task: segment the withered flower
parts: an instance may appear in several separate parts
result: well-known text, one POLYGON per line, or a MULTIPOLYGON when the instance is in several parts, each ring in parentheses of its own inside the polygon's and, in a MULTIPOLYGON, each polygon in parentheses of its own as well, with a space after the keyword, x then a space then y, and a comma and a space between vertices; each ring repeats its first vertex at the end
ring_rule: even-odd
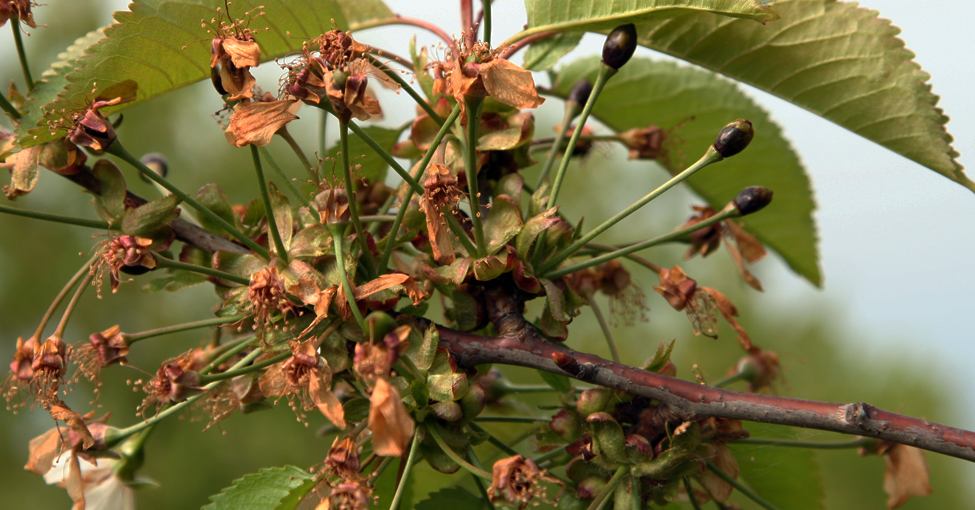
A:
MULTIPOLYGON (((222 95, 230 94, 228 100, 238 100, 252 97, 252 88, 256 81, 248 69, 259 65, 261 58, 260 49, 251 30, 243 26, 248 22, 241 20, 236 20, 231 23, 222 20, 212 19, 210 23, 215 26, 209 32, 215 32, 216 37, 211 41, 211 79, 216 90, 222 95)), ((251 13, 247 12, 244 18, 249 18, 251 13)))
POLYGON ((749 383, 749 391, 753 392, 757 392, 767 388, 771 388, 772 383, 782 377, 782 373, 779 358, 777 354, 771 351, 764 350, 758 347, 752 347, 749 351, 749 355, 739 360, 736 369, 738 373, 748 372, 746 379, 749 383))
POLYGON ((376 382, 370 400, 370 406, 368 427, 372 432, 372 442, 374 453, 379 456, 390 456, 401 457, 405 455, 415 430, 415 424, 413 419, 407 411, 397 389, 388 383, 385 378, 378 378, 376 382))
MULTIPOLYGON (((129 348, 125 334, 121 333, 120 326, 116 325, 99 333, 91 334, 88 342, 84 342, 80 345, 76 344, 72 347, 71 359, 78 366, 78 370, 90 381, 97 381, 100 370, 117 363, 125 364, 129 348)), ((94 391, 98 391, 97 383, 94 391)))
POLYGON ((301 104, 295 99, 276 100, 268 93, 258 101, 241 102, 234 107, 229 126, 225 131, 225 135, 229 143, 237 147, 243 147, 250 144, 260 147, 268 145, 274 134, 285 128, 288 123, 299 118, 294 113, 301 104))
POLYGON ((626 145, 629 150, 629 159, 649 159, 654 160, 659 158, 665 154, 665 149, 663 144, 666 133, 660 126, 649 126, 642 128, 635 128, 619 134, 618 138, 626 145))
POLYGON ((276 267, 269 266, 251 275, 248 291, 248 297, 255 315, 256 322, 255 327, 266 323, 271 315, 278 310, 287 314, 295 305, 288 299, 284 281, 276 267))
POLYGON ((323 191, 316 196, 314 200, 315 207, 318 211, 321 224, 327 226, 332 224, 347 225, 351 216, 348 195, 344 188, 331 188, 323 191))
POLYGON ((357 446, 355 438, 351 436, 347 436, 343 438, 336 437, 324 462, 324 471, 331 476, 336 476, 347 481, 356 481, 360 479, 360 447, 357 446))
POLYGON ((509 503, 516 504, 521 510, 537 499, 545 501, 546 489, 539 483, 543 480, 551 482, 557 482, 557 480, 547 476, 535 463, 532 459, 518 455, 496 461, 492 470, 492 482, 487 491, 489 497, 492 502, 498 499, 502 499, 509 503))
POLYGON ((130 235, 122 235, 102 242, 102 253, 98 261, 91 265, 90 273, 97 283, 100 293, 101 278, 106 270, 109 274, 112 292, 116 293, 121 281, 120 272, 124 271, 130 274, 141 274, 156 268, 156 261, 152 251, 148 248, 153 245, 154 240, 130 235))
POLYGON ((293 356, 269 368, 259 379, 260 390, 266 396, 272 398, 287 397, 289 404, 301 420, 305 419, 304 411, 317 409, 328 419, 340 429, 344 429, 346 425, 342 405, 332 390, 332 371, 327 362, 317 351, 314 339, 303 342, 288 341, 293 356))
MULTIPOLYGON (((300 298, 303 303, 314 307, 316 318, 299 336, 299 338, 308 333, 323 320, 328 317, 330 307, 334 303, 339 315, 344 321, 353 317, 353 313, 344 292, 340 292, 338 285, 321 289, 312 279, 302 278, 287 290, 300 298)), ((401 273, 390 273, 378 277, 359 286, 352 284, 353 297, 361 310, 367 306, 366 299, 375 294, 400 285, 416 306, 423 302, 425 295, 423 291, 411 276, 401 273)))
POLYGON ((706 287, 698 287, 696 281, 685 274, 676 264, 673 269, 662 269, 658 274, 661 285, 653 287, 655 291, 664 297, 675 310, 685 312, 693 327, 695 334, 701 334, 713 338, 717 338, 717 321, 714 311, 719 311, 724 319, 734 328, 738 335, 738 340, 744 350, 749 351, 753 348, 750 339, 742 326, 733 318, 738 316, 737 308, 721 293, 714 289, 706 287))
MULTIPOLYGON (((133 80, 127 80, 110 87, 98 94, 92 104, 83 111, 70 114, 66 120, 72 124, 69 130, 67 139, 76 145, 88 147, 97 152, 104 151, 116 140, 116 136, 113 125, 99 113, 100 109, 117 105, 135 100, 138 86, 133 80)), ((97 83, 94 88, 97 92, 97 83)))
POLYGON ((453 234, 449 231, 443 208, 450 212, 459 203, 462 193, 458 186, 458 181, 447 166, 433 163, 427 170, 424 185, 425 192, 420 198, 420 209, 425 214, 431 247, 436 261, 441 264, 448 265, 455 260, 455 256, 452 238, 453 234))
POLYGON ((32 392, 35 398, 43 403, 46 409, 53 403, 58 402, 57 393, 60 386, 64 381, 64 375, 67 369, 66 346, 61 337, 56 334, 45 340, 42 344, 34 343, 31 365, 32 374, 31 385, 32 392))
POLYGON ((199 367, 193 355, 193 350, 177 357, 168 359, 161 364, 155 375, 142 387, 147 396, 139 407, 139 412, 144 415, 146 410, 152 405, 156 413, 163 406, 168 404, 182 402, 194 394, 204 391, 200 386, 199 367))
POLYGON ((0 27, 4 26, 10 18, 17 18, 22 22, 32 28, 37 28, 31 10, 33 6, 39 5, 31 0, 0 0, 0 27))
POLYGON ((911 497, 922 497, 931 494, 932 490, 929 481, 929 468, 924 457, 924 451, 910 446, 884 441, 878 441, 872 448, 860 448, 859 455, 864 456, 870 454, 877 454, 884 457, 885 465, 884 490, 889 496, 887 503, 888 508, 893 509, 902 505, 911 497))
POLYGON ((328 496, 317 506, 315 510, 366 510, 371 502, 371 497, 372 489, 364 486, 359 483, 340 483, 339 485, 332 487, 328 496))
MULTIPOLYGON (((691 244, 684 256, 685 260, 699 254, 706 256, 715 251, 722 240, 740 272, 747 283, 760 292, 762 288, 760 281, 746 269, 745 262, 754 263, 765 256, 766 252, 762 244, 735 222, 731 220, 726 220, 691 233, 691 244)), ((685 228, 695 225, 715 215, 716 211, 712 207, 700 206, 691 206, 698 214, 692 217, 679 228, 685 228)))
POLYGON ((374 385, 378 378, 387 376, 398 358, 408 346, 406 341, 411 330, 410 325, 403 325, 388 333, 378 343, 368 342, 362 342, 356 344, 353 362, 353 370, 370 386, 374 385))
MULTIPOLYGON (((736 480, 741 472, 736 460, 725 444, 721 442, 712 442, 704 444, 705 457, 726 474, 736 480)), ((725 502, 733 491, 733 486, 709 469, 705 469, 700 476, 700 483, 715 500, 721 503, 725 502)))
POLYGON ((23 392, 28 389, 33 378, 32 364, 36 339, 32 336, 25 341, 22 337, 18 337, 13 359, 10 363, 10 371, 0 385, 6 404, 7 410, 15 411, 28 403, 23 392))
POLYGON ((645 303, 645 294, 634 282, 629 273, 618 260, 612 260, 593 268, 599 290, 610 298, 610 309, 614 319, 621 318, 626 325, 632 325, 639 314, 640 320, 644 322, 649 320, 645 312, 649 310, 645 303))
POLYGON ((499 101, 517 109, 536 108, 544 103, 545 99, 538 96, 533 78, 532 73, 499 56, 499 50, 492 50, 488 44, 479 42, 468 51, 462 51, 457 60, 439 63, 444 72, 447 91, 462 107, 461 121, 466 126, 466 115, 465 98, 470 97, 483 97, 490 96, 499 101))

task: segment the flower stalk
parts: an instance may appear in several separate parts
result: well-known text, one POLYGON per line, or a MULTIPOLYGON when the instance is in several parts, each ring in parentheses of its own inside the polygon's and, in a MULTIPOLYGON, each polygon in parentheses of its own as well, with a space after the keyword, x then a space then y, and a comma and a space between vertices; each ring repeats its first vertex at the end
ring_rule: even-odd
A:
POLYGON ((0 94, 0 109, 3 109, 13 120, 17 120, 21 118, 22 114, 11 104, 3 94, 0 94))
MULTIPOLYGON (((408 171, 401 166, 398 162, 367 133, 354 122, 350 121, 347 127, 350 129, 379 156, 391 166, 403 180, 407 182, 414 190, 421 194, 423 189, 416 179, 411 176, 408 171)), ((347 149, 343 146, 343 155, 347 149)))
POLYGON ((257 147, 261 155, 281 178, 287 187, 291 192, 302 204, 304 206, 311 209, 310 203, 295 186, 291 179, 287 176, 281 168, 272 157, 265 147, 257 147))
POLYGON ((247 374, 257 371, 285 360, 291 357, 293 353, 289 349, 281 354, 251 365, 233 369, 213 375, 200 375, 200 384, 207 384, 228 379, 247 374))
POLYGON ((768 510, 777 510, 779 509, 762 498, 756 493, 742 484, 737 480, 726 473, 712 463, 712 462, 705 458, 704 460, 708 469, 720 478, 760 506, 768 510))
POLYGON ((162 186, 198 212, 218 225, 239 241, 266 260, 270 260, 270 255, 267 250, 245 235, 218 215, 153 171, 132 155, 123 147, 120 141, 116 141, 106 148, 106 152, 116 156, 130 164, 145 176, 162 186))
POLYGON ((477 152, 478 136, 478 128, 481 118, 481 108, 483 104, 483 97, 469 97, 465 99, 468 118, 467 131, 467 149, 466 170, 472 220, 476 246, 476 252, 469 255, 482 258, 487 256, 487 245, 484 235, 480 203, 480 194, 478 188, 477 152))
POLYGON ((8 206, 0 204, 0 212, 13 215, 53 222, 103 230, 109 230, 113 227, 110 223, 105 221, 71 217, 32 211, 8 206))
POLYGON ((20 31, 20 23, 19 17, 12 17, 10 25, 12 30, 18 55, 28 92, 33 92, 35 89, 35 85, 30 72, 27 58, 20 31))
MULTIPOLYGON (((349 213, 354 230, 361 249, 361 257, 363 268, 368 275, 375 275, 376 271, 366 236, 362 228, 358 213, 358 202, 356 198, 355 185, 351 173, 351 160, 349 152, 348 138, 349 124, 340 123, 340 139, 342 155, 342 165, 344 181, 348 195, 349 213)), ((350 305, 355 308, 354 301, 350 301, 350 305)))
POLYGON ((594 499, 588 508, 588 510, 601 510, 610 500, 612 495, 615 491, 616 487, 621 483, 624 477, 628 472, 628 466, 623 465, 618 468, 611 479, 598 495, 594 499))
POLYGON ((612 334, 611 330, 602 313, 600 308, 596 302, 595 297, 593 292, 589 292, 586 297, 601 329, 603 333, 611 353, 611 356, 614 362, 620 363, 619 355, 612 334))
POLYGON ((85 275, 89 274, 91 265, 100 255, 96 254, 83 265, 69 280, 55 298, 42 318, 32 338, 38 339, 42 338, 43 332, 54 313, 57 308, 70 291, 85 275))
MULTIPOLYGON (((617 69, 605 65, 601 65, 593 87, 583 107, 564 154, 554 179, 547 207, 550 208, 554 206, 567 169, 571 160, 571 155, 578 142, 584 127, 599 95, 610 78, 617 73, 617 69)), ((558 138, 550 154, 555 152, 561 146, 561 142, 558 138)), ((567 126, 563 128, 557 136, 565 133, 567 126)))
MULTIPOLYGON (((313 170, 318 165, 311 165, 310 160, 308 159, 299 145, 285 128, 283 128, 276 133, 284 139, 292 150, 313 180, 315 177, 313 170)), ((324 128, 323 133, 322 140, 324 140, 324 128)))
MULTIPOLYGON (((573 102, 566 102, 565 107, 564 116, 559 130, 556 134, 554 141, 549 151, 535 186, 537 188, 541 187, 549 173, 554 163, 557 154, 565 141, 565 137, 571 126, 572 121, 580 112, 580 108, 578 104, 573 102)), ((576 132, 582 131, 580 126, 573 134, 578 142, 579 137, 576 132)), ((564 157, 571 155, 572 150, 567 150, 564 157)), ((574 147, 574 145, 569 145, 569 147, 574 147)))
MULTIPOLYGON (((549 271, 596 237, 624 219, 701 169, 713 163, 718 162, 725 159, 710 145, 704 156, 686 169, 666 182, 646 196, 604 222, 549 260, 541 269, 540 273, 548 275, 549 271)), ((627 253, 631 253, 636 250, 629 247, 627 253)))
POLYGON ((229 273, 206 267, 193 264, 185 263, 164 257, 155 253, 155 258, 157 267, 161 268, 178 269, 193 272, 226 280, 241 284, 246 286, 250 284, 250 280, 246 278, 229 273))
POLYGON ((369 332, 368 327, 360 311, 356 302, 351 284, 349 280, 345 265, 345 252, 343 234, 343 226, 338 223, 330 223, 328 226, 332 235, 337 267, 344 292, 350 308, 358 324, 363 332, 369 332))
POLYGON ((477 468, 461 457, 453 450, 445 442, 437 429, 438 425, 431 420, 427 422, 426 430, 433 438, 444 453, 460 466, 474 475, 487 480, 492 480, 492 475, 484 470, 477 468))
POLYGON ((133 334, 129 334, 125 335, 125 342, 128 347, 139 341, 151 338, 180 332, 232 323, 244 319, 244 314, 231 317, 223 317, 192 322, 164 327, 133 334))
MULTIPOLYGON (((268 229, 275 246, 276 255, 286 263, 288 262, 288 255, 281 236, 274 213, 274 208, 269 196, 257 146, 252 144, 250 146, 252 159, 257 177, 259 188, 264 205, 268 224, 268 229)), ((291 225, 285 226, 290 229, 291 225)))
POLYGON ((420 430, 417 430, 414 435, 409 453, 398 484, 391 503, 389 510, 397 510, 402 500, 411 471, 416 461, 416 455, 419 449, 420 435, 420 430))

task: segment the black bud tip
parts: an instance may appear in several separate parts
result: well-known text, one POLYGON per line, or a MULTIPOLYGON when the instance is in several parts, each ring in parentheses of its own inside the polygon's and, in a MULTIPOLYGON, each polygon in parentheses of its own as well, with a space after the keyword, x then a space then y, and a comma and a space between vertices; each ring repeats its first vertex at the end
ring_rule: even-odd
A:
POLYGON ((631 23, 626 25, 619 26, 610 33, 604 44, 602 56, 602 60, 604 64, 614 69, 618 70, 630 60, 637 46, 637 36, 635 25, 631 23))
MULTIPOLYGON (((168 161, 164 155, 160 153, 150 153, 143 155, 140 159, 140 161, 158 175, 159 175, 165 178, 168 174, 168 161)), ((151 182, 140 172, 140 178, 147 182, 151 182)))
POLYGON ((152 269, 144 266, 138 265, 140 266, 120 266, 120 272, 130 275, 140 275, 145 274, 151 271, 152 269))
POLYGON ((744 119, 737 119, 737 120, 725 126, 719 133, 713 145, 716 151, 722 156, 726 158, 736 155, 745 149, 749 144, 753 138, 754 132, 751 121, 744 119))
POLYGON ((773 192, 767 188, 760 186, 750 186, 741 191, 733 201, 742 216, 754 213, 759 211, 768 205, 771 201, 773 196, 773 192))
POLYGON ((574 103, 581 106, 586 104, 588 102, 592 89, 592 85, 588 79, 581 79, 575 83, 568 96, 567 103, 574 103))
POLYGON ((220 75, 220 71, 222 64, 218 62, 214 67, 211 67, 211 82, 215 90, 222 96, 229 94, 222 85, 222 79, 220 75))

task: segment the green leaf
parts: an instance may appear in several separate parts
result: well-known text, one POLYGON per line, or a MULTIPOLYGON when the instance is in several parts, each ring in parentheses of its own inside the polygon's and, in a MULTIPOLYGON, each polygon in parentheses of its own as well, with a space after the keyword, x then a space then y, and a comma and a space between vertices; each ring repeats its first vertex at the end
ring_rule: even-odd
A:
POLYGON ((672 340, 668 345, 661 341, 656 351, 653 359, 646 365, 645 370, 653 372, 660 372, 667 364, 670 359, 676 340, 672 340))
POLYGON ((35 89, 27 95, 28 102, 22 110, 24 114, 17 123, 16 135, 19 139, 27 135, 27 129, 37 126, 42 120, 45 112, 41 107, 53 101, 68 83, 66 75, 75 69, 79 58, 86 54, 86 49, 104 37, 105 27, 93 31, 78 39, 62 53, 58 54, 58 60, 53 63, 49 69, 45 71, 35 85, 35 89))
MULTIPOLYGON (((771 120, 766 112, 730 82, 696 69, 642 59, 633 59, 608 82, 593 110, 595 116, 612 128, 618 131, 655 125, 674 130, 666 134, 664 143, 669 155, 658 161, 674 174, 680 172, 688 161, 696 160, 714 140, 722 126, 738 118, 750 119, 755 127, 755 138, 744 152, 701 171, 687 180, 688 185, 710 205, 719 211, 746 186, 761 185, 775 191, 774 201, 765 211, 742 219, 744 227, 766 245, 780 254, 793 270, 818 286, 822 281, 819 267, 816 228, 812 215, 815 205, 809 181, 799 159, 777 125, 771 120)), ((575 82, 584 76, 594 80, 599 64, 598 58, 573 63, 559 73, 554 85, 560 96, 565 97, 575 82)))
POLYGON ((293 212, 291 208, 290 202, 286 196, 278 191, 273 182, 269 182, 269 188, 268 192, 274 217, 275 222, 286 252, 290 249, 293 232, 293 212))
POLYGON ((198 273, 182 270, 172 270, 170 275, 154 279, 142 286, 142 291, 151 294, 161 291, 174 292, 208 282, 206 276, 198 273))
POLYGON ((555 65, 559 59, 576 47, 583 36, 583 32, 569 32, 557 34, 541 40, 532 44, 528 49, 524 57, 524 63, 523 67, 528 70, 537 71, 541 71, 549 69, 555 65))
POLYGON ((603 0, 574 0, 567 2, 548 0, 525 0, 528 17, 528 28, 505 41, 510 43, 533 34, 549 31, 591 31, 608 30, 624 24, 672 17, 695 12, 715 12, 725 16, 745 18, 763 23, 772 20, 778 19, 778 15, 758 0, 632 0, 625 2, 610 2, 603 0))
POLYGON ((343 404, 343 406, 345 419, 350 422, 360 422, 368 419, 370 404, 369 400, 365 398, 354 398, 343 404))
MULTIPOLYGON (((114 14, 117 23, 104 30, 105 38, 87 48, 87 55, 78 59, 77 66, 66 75, 67 86, 59 93, 55 102, 37 103, 44 104, 44 117, 31 125, 24 124, 23 128, 30 131, 19 141, 23 148, 52 140, 63 134, 63 129, 52 135, 45 122, 61 118, 60 110, 83 108, 97 82, 100 91, 128 79, 134 80, 138 85, 136 101, 101 110, 103 114, 111 114, 210 77, 210 41, 213 37, 200 20, 227 19, 215 9, 225 7, 225 0, 138 0, 130 4, 131 12, 120 11, 114 14)), ((260 46, 262 60, 267 61, 301 49, 303 42, 335 28, 346 29, 347 25, 337 4, 323 1, 266 0, 261 2, 265 16, 255 16, 249 23, 260 46)), ((231 6, 230 17, 243 17, 246 7, 231 6)))
POLYGON ((829 0, 779 0, 773 5, 783 20, 763 26, 706 13, 695 13, 670 20, 648 23, 637 28, 641 44, 723 74, 785 99, 929 168, 975 191, 975 183, 965 175, 945 126, 949 118, 936 106, 939 97, 930 92, 929 76, 913 59, 914 55, 897 36, 901 31, 887 20, 879 18, 877 11, 858 7, 858 3, 829 0))
POLYGON ((433 362, 439 342, 439 333, 436 327, 427 327, 419 341, 412 339, 412 335, 421 336, 417 333, 411 331, 411 340, 403 356, 410 360, 415 367, 420 371, 425 374, 431 366, 433 362))
POLYGON ((145 236, 176 219, 179 215, 177 209, 180 199, 174 195, 167 196, 147 203, 125 212, 123 216, 121 230, 126 234, 140 236, 145 236))
POLYGON ((481 498, 458 486, 445 488, 430 494, 428 498, 417 503, 414 508, 417 510, 455 510, 460 509, 471 510, 475 510, 486 507, 485 503, 481 498))
POLYGON ((357 25, 374 20, 381 19, 394 18, 395 14, 380 0, 336 0, 340 7, 352 31, 357 30, 357 25))
POLYGON ((560 374, 555 374, 547 371, 537 370, 537 372, 544 381, 552 388, 561 393, 565 393, 572 390, 572 386, 568 377, 560 374))
MULTIPOLYGON (((740 479, 766 500, 780 508, 794 510, 823 510, 824 491, 818 465, 815 461, 814 452, 808 449, 759 445, 751 445, 728 443, 728 447, 738 462, 740 470, 740 479)), ((794 430, 787 427, 756 423, 749 423, 747 428, 753 437, 795 439, 794 430)))
POLYGON ((238 509, 259 510, 291 510, 297 507, 300 498, 309 492, 314 486, 314 476, 294 465, 276 468, 265 468, 256 473, 246 475, 235 481, 233 485, 210 497, 211 502, 201 510, 234 510, 238 509))
MULTIPOLYGON (((205 185, 198 191, 196 199, 209 210, 228 223, 233 225, 237 222, 237 218, 225 194, 219 185, 211 183, 205 185)), ((202 226, 212 232, 223 235, 228 235, 225 230, 206 216, 197 212, 196 216, 202 226)))
POLYGON ((484 223, 484 229, 488 244, 487 250, 488 254, 495 254, 500 250, 521 231, 523 225, 520 208, 508 195, 502 195, 497 197, 492 204, 484 223))
POLYGON ((103 219, 114 222, 121 218, 125 212, 124 202, 126 195, 127 186, 123 175, 116 165, 109 160, 105 159, 97 161, 93 166, 92 172, 98 182, 100 193, 93 196, 97 214, 103 219))
MULTIPOLYGON (((382 182, 385 178, 388 167, 388 163, 377 154, 360 139, 356 136, 349 136, 349 152, 351 156, 352 174, 353 178, 360 177, 364 178, 371 183, 382 182)), ((370 125, 362 130, 372 137, 388 154, 397 141, 401 132, 399 129, 388 129, 370 125)), ((332 170, 334 178, 342 179, 339 155, 341 145, 337 145, 329 150, 327 156, 336 162, 332 170)), ((326 177, 329 173, 329 163, 326 163, 326 177)))

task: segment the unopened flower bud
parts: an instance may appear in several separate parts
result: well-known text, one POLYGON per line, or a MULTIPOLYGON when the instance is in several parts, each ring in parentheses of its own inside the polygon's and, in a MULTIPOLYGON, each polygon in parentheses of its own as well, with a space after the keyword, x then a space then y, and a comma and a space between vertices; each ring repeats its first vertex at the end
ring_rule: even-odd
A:
MULTIPOLYGON (((154 153, 147 153, 140 158, 140 161, 158 175, 164 178, 168 176, 168 162, 166 157, 160 153, 152 152, 154 153)), ((151 181, 140 172, 139 177, 145 182, 150 183, 151 181)))
POLYGON ((613 390, 606 388, 593 388, 585 390, 581 393, 577 402, 577 409, 580 415, 584 416, 603 411, 606 407, 610 400, 613 390))
POLYGON ((635 26, 633 23, 624 25, 618 27, 611 32, 605 41, 602 54, 602 60, 604 64, 616 70, 620 69, 624 65, 630 60, 637 46, 637 35, 635 26))
POLYGON ((713 145, 714 149, 723 157, 727 158, 736 155, 745 149, 752 140, 754 133, 751 121, 744 119, 737 119, 737 120, 725 126, 719 133, 713 145))
POLYGON ((577 487, 577 496, 581 499, 587 500, 591 499, 595 499, 596 495, 601 494, 607 484, 606 480, 597 476, 592 476, 580 481, 577 487))
POLYGON ((552 417, 549 425, 553 432, 558 434, 569 441, 574 441, 580 437, 582 433, 582 425, 577 412, 567 409, 562 409, 552 417))
POLYGON ((481 413, 486 405, 487 399, 486 391, 482 385, 480 383, 471 385, 467 394, 460 399, 459 403, 463 412, 464 424, 468 423, 481 413))
POLYGON ((314 200, 314 205, 319 213, 321 223, 326 226, 334 224, 343 225, 347 225, 350 220, 349 199, 346 190, 342 188, 332 188, 319 193, 314 200))
POLYGON ((570 92, 566 101, 568 107, 571 102, 581 107, 588 102, 592 89, 592 85, 588 79, 581 79, 574 84, 570 92))
POLYGON ((457 402, 451 401, 447 401, 443 402, 438 402, 430 406, 430 408, 439 419, 449 422, 455 422, 463 418, 463 414, 461 406, 457 402))
POLYGON ((743 216, 757 212, 767 206, 771 201, 773 196, 773 192, 767 188, 760 186, 750 186, 741 191, 735 198, 733 202, 743 216))
POLYGON ((621 426, 610 414, 603 412, 600 412, 589 415, 585 420, 590 426, 597 456, 604 456, 606 460, 612 463, 619 463, 627 461, 624 447, 625 445, 625 437, 621 426))

